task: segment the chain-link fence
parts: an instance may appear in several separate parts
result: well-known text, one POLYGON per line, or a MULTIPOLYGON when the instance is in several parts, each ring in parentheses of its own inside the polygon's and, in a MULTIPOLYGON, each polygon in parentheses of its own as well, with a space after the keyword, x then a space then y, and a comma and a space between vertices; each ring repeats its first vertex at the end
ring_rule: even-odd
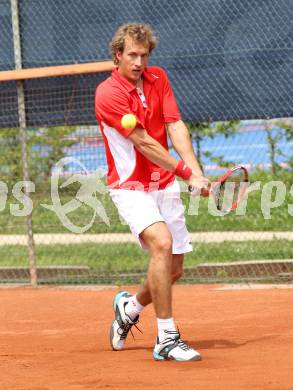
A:
MULTIPOLYGON (((108 44, 115 29, 124 22, 135 21, 150 22, 154 27, 161 42, 151 58, 151 64, 164 66, 169 74, 181 111, 192 135, 194 148, 206 174, 212 178, 218 176, 231 164, 245 164, 250 170, 253 191, 249 193, 246 211, 217 216, 210 214, 208 200, 191 198, 183 191, 182 196, 186 209, 187 224, 194 244, 194 251, 186 256, 185 281, 291 281, 293 272, 292 225, 292 119, 244 121, 245 118, 276 118, 292 116, 292 1, 182 1, 178 2, 152 1, 115 2, 89 1, 12 1, 0 0, 1 70, 15 69, 11 5, 18 3, 22 68, 75 63, 109 59, 108 44), (213 121, 233 119, 222 126, 213 121)), ((6 81, 0 83, 0 190, 1 194, 0 277, 1 282, 30 281, 29 255, 33 249, 37 262, 39 283, 113 283, 139 282, 145 277, 148 261, 148 255, 140 249, 111 202, 105 183, 106 162, 103 142, 94 115, 93 104, 95 88, 109 73, 30 79, 22 81, 24 104, 22 113, 19 104, 20 92, 16 81, 6 81), (26 189, 31 199, 24 195, 23 172, 20 121, 21 113, 25 115, 26 144, 31 184, 26 189), (32 213, 34 244, 28 252, 27 217, 32 213)))
MULTIPOLYGON (((33 184, 30 188, 32 204, 26 203, 21 195, 21 187, 16 186, 23 176, 19 168, 20 152, 18 129, 2 130, 1 144, 2 148, 1 181, 9 183, 6 202, 2 201, 0 248, 2 269, 0 273, 1 281, 24 280, 29 277, 25 215, 33 208, 34 237, 39 283, 116 283, 139 282, 144 278, 148 262, 148 255, 139 248, 124 222, 120 219, 110 198, 105 183, 106 161, 104 147, 98 126, 57 126, 27 129, 27 145, 29 152, 29 167, 33 184)), ((186 256, 185 281, 265 281, 286 282, 292 280, 293 252, 292 209, 289 192, 293 183, 290 165, 293 143, 285 140, 286 131, 272 122, 240 122, 238 130, 231 135, 213 133, 213 138, 203 137, 201 146, 202 164, 206 172, 212 178, 222 173, 225 168, 221 168, 212 160, 231 155, 231 149, 245 148, 245 153, 233 157, 233 163, 241 163, 250 166, 251 180, 254 191, 249 194, 246 210, 222 216, 214 216, 206 199, 191 198, 183 191, 182 196, 185 206, 187 223, 194 246, 194 251, 186 256), (279 139, 275 146, 287 152, 287 157, 277 156, 274 175, 268 154, 270 145, 266 131, 269 123, 271 130, 269 135, 283 134, 284 140, 279 139), (262 141, 253 143, 253 139, 262 141), (275 198, 278 192, 278 204, 275 198)), ((292 120, 286 120, 288 128, 292 130, 292 120)))

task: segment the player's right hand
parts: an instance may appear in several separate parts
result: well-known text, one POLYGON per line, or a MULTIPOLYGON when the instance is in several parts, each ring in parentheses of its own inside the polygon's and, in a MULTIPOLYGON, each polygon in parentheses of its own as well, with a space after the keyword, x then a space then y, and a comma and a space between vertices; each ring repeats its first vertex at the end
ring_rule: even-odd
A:
POLYGON ((193 174, 192 174, 188 181, 188 187, 189 191, 192 196, 198 196, 200 195, 204 197, 208 197, 210 192, 211 183, 208 179, 201 175, 202 176, 197 176, 193 174))

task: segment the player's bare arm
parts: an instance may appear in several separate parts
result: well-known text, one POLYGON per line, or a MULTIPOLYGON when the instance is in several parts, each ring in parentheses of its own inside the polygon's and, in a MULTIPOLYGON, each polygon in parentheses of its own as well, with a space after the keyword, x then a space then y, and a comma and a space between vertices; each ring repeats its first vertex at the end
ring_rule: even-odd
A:
MULTIPOLYGON (((135 128, 128 138, 134 144, 138 151, 154 163, 167 170, 174 172, 179 162, 173 157, 168 152, 160 143, 150 136, 148 134, 145 129, 141 128, 135 128)), ((199 170, 192 174, 187 181, 188 185, 194 187, 193 195, 199 195, 208 196, 209 192, 208 189, 210 185, 208 180, 204 178, 199 167, 199 170)), ((197 162, 195 157, 193 153, 195 162, 197 162)), ((183 160, 185 163, 187 162, 183 160)))
POLYGON ((201 169, 195 156, 189 132, 183 121, 180 120, 172 123, 167 123, 167 130, 171 141, 173 146, 176 151, 187 165, 191 168, 194 174, 198 176, 204 176, 201 169))
POLYGON ((170 155, 168 151, 157 141, 148 134, 145 129, 141 128, 136 128, 131 133, 128 138, 135 146, 138 151, 151 161, 157 165, 169 171, 174 171, 178 163, 176 159, 170 155))
POLYGON ((194 195, 198 195, 200 193, 204 196, 209 196, 209 191, 210 183, 208 179, 204 177, 201 169, 194 153, 194 152, 189 132, 183 121, 181 120, 166 124, 167 130, 173 146, 176 151, 185 163, 185 164, 191 168, 193 173, 188 182, 188 184, 195 188, 196 188, 194 195))

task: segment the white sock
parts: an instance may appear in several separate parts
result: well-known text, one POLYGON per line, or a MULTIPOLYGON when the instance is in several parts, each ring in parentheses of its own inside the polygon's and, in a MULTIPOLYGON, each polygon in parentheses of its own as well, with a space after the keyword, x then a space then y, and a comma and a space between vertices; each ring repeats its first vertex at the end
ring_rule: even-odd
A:
POLYGON ((177 329, 174 322, 174 320, 171 316, 171 318, 163 319, 157 318, 158 329, 158 333, 159 341, 160 343, 165 337, 165 330, 173 331, 177 331, 177 329))
POLYGON ((139 303, 135 294, 129 300, 126 306, 125 307, 125 312, 132 321, 141 313, 144 308, 144 306, 139 303))

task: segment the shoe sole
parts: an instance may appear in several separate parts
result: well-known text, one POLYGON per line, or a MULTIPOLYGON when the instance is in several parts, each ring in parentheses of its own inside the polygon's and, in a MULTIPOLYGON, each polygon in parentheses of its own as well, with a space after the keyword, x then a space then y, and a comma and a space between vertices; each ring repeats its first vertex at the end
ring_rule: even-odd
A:
POLYGON ((194 361, 198 361, 202 360, 201 356, 195 356, 194 358, 187 360, 183 360, 172 358, 165 358, 157 353, 158 352, 153 352, 153 354, 154 360, 159 361, 172 361, 185 362, 194 361))
POLYGON ((116 350, 113 344, 113 340, 114 334, 113 327, 115 320, 113 320, 111 325, 110 330, 109 338, 110 344, 112 348, 113 351, 117 351, 117 348, 116 350))

